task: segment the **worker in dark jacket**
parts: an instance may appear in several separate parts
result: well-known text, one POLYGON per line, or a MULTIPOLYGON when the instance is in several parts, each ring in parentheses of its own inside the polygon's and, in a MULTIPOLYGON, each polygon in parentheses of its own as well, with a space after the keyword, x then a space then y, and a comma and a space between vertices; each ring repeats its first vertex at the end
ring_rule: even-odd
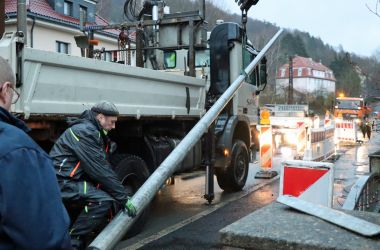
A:
POLYGON ((73 206, 81 206, 84 208, 74 222, 70 231, 73 245, 77 244, 79 249, 88 243, 90 233, 100 231, 106 224, 109 210, 115 201, 124 207, 130 216, 135 216, 136 210, 131 202, 125 189, 121 182, 118 178, 107 159, 108 138, 107 133, 114 128, 119 113, 115 105, 112 102, 102 101, 81 114, 80 118, 72 122, 69 127, 60 137, 56 142, 50 153, 54 163, 61 190, 63 200, 70 212, 73 206))
POLYGON ((68 230, 70 221, 67 213, 62 203, 56 177, 51 159, 25 132, 29 131, 25 123, 11 115, 9 111, 12 103, 16 103, 19 96, 15 89, 15 80, 11 69, 6 61, 0 57, 0 249, 71 249, 70 240, 68 230))

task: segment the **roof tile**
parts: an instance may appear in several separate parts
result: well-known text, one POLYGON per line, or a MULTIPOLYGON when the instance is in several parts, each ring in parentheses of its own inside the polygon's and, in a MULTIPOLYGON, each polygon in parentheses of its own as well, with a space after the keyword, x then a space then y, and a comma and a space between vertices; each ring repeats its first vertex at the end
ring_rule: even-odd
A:
MULTIPOLYGON (((29 0, 27 7, 28 12, 41 16, 51 18, 64 23, 68 23, 74 25, 79 25, 79 19, 74 18, 69 16, 63 15, 55 11, 49 4, 46 0, 29 0)), ((17 13, 17 0, 5 0, 5 14, 17 13)), ((108 25, 109 23, 103 18, 97 15, 96 14, 95 19, 95 23, 89 23, 89 25, 108 25)), ((120 33, 116 30, 107 30, 107 32, 116 35, 120 33)))
MULTIPOLYGON (((308 58, 299 56, 295 56, 293 59, 293 69, 294 73, 299 68, 304 68, 302 69, 308 68, 315 70, 326 72, 332 72, 332 70, 327 67, 320 62, 316 62, 311 59, 313 58, 308 58)), ((281 66, 276 78, 288 78, 289 76, 289 65, 288 63, 281 66), (286 71, 284 76, 281 76, 281 69, 285 69, 286 71)), ((302 70, 302 77, 314 77, 308 73, 310 72, 303 70, 302 70)), ((333 74, 328 74, 328 76, 324 78, 327 79, 335 81, 336 80, 333 74)), ((297 74, 293 74, 295 78, 296 76, 297 78, 297 74)))

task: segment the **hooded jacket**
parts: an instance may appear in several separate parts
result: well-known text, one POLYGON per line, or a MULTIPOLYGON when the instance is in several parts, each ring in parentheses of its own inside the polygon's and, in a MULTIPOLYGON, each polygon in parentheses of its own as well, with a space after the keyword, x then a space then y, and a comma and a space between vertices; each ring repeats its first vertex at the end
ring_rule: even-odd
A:
POLYGON ((102 190, 106 191, 110 195, 116 200, 123 204, 127 201, 127 194, 124 187, 113 170, 107 159, 106 146, 107 138, 95 117, 95 113, 89 110, 82 113, 79 119, 75 120, 70 124, 68 129, 64 132, 56 142, 50 153, 54 164, 58 180, 83 181, 87 181, 91 182, 95 185, 100 184, 102 190))
POLYGON ((25 132, 29 130, 23 122, 13 116, 0 106, 0 249, 71 249, 70 240, 68 229, 70 221, 66 210, 62 204, 60 192, 51 159, 25 132))

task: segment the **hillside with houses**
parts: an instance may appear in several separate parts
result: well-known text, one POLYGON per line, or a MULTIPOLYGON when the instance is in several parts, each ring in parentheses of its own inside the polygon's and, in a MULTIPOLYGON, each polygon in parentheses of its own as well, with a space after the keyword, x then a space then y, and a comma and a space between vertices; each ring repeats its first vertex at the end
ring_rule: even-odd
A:
MULTIPOLYGON (((294 58, 301 57, 311 62, 319 63, 330 70, 334 78, 335 93, 331 91, 327 95, 322 89, 318 89, 319 83, 324 79, 317 77, 311 91, 306 99, 302 94, 303 90, 295 86, 295 102, 307 103, 316 111, 329 109, 336 93, 344 93, 348 96, 361 96, 365 97, 380 96, 380 63, 377 56, 365 57, 344 51, 342 47, 334 48, 320 39, 307 33, 296 30, 287 30, 272 49, 268 56, 268 86, 261 96, 262 103, 283 103, 288 101, 288 93, 284 90, 289 82, 288 78, 279 76, 281 70, 289 64, 289 56, 294 58)), ((28 30, 30 31, 28 45, 35 48, 76 55, 81 55, 81 51, 76 45, 75 36, 81 34, 79 27, 79 12, 81 8, 86 14, 87 25, 104 25, 108 23, 115 23, 128 21, 124 14, 124 8, 125 0, 96 0, 81 1, 83 5, 70 5, 68 1, 58 0, 34 0, 29 2, 28 9, 28 30), (66 4, 57 4, 62 2, 66 4)), ((280 28, 274 24, 257 20, 250 17, 247 24, 248 34, 256 49, 260 50, 280 28)), ((206 5, 206 20, 208 24, 208 30, 212 30, 218 20, 230 21, 240 23, 240 16, 214 6, 215 0, 207 0, 206 5)), ((96 48, 117 49, 119 30, 95 32, 95 37, 102 43, 96 48)), ((198 1, 180 0, 166 0, 165 2, 170 8, 171 13, 187 10, 199 10, 198 1)), ((16 29, 16 1, 5 0, 5 8, 7 19, 6 30, 16 29)), ((104 60, 111 60, 112 55, 109 51, 102 55, 104 60)), ((133 11, 137 11, 142 7, 137 5, 133 11)), ((293 75, 297 76, 298 71, 293 75)))
MULTIPOLYGON (((288 63, 289 56, 300 56, 321 63, 328 68, 332 70, 336 80, 336 92, 343 92, 347 95, 369 97, 373 95, 380 96, 380 62, 375 56, 371 57, 364 57, 344 51, 341 47, 335 48, 321 40, 319 37, 315 37, 308 33, 296 30, 286 30, 281 39, 272 50, 268 58, 269 68, 269 83, 261 98, 263 103, 285 102, 287 98, 283 92, 278 92, 278 87, 276 87, 276 76, 280 67, 288 63)), ((280 27, 274 24, 257 20, 253 18, 249 18, 247 26, 249 36, 254 45, 259 49, 270 39, 280 27)), ((123 8, 125 0, 98 0, 98 13, 112 22, 126 21, 123 15, 123 8)), ((206 3, 206 20, 209 24, 209 31, 215 26, 216 20, 221 19, 227 21, 240 22, 239 15, 230 13, 226 10, 222 10, 214 5, 215 0, 208 0, 206 3)), ((198 1, 180 0, 165 0, 166 4, 170 7, 170 11, 174 12, 186 10, 194 10, 198 9, 198 1)), ((331 107, 331 97, 320 94, 322 91, 316 91, 313 99, 309 99, 311 107, 317 109, 322 105, 324 109, 331 107)))

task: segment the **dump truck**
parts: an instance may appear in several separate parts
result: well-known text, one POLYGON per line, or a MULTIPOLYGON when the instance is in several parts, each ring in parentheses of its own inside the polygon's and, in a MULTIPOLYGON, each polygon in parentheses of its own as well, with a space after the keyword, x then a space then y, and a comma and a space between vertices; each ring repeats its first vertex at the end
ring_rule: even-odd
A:
POLYGON ((360 97, 347 97, 342 95, 336 98, 336 104, 334 109, 335 123, 335 137, 336 143, 348 143, 350 144, 360 142, 363 140, 362 135, 359 131, 364 129, 368 120, 370 113, 370 107, 367 106, 365 100, 360 97))
MULTIPOLYGON (((82 27, 89 35, 97 29, 128 29, 136 26, 136 45, 133 49, 136 67, 120 61, 111 62, 39 50, 27 47, 24 43, 25 33, 19 31, 5 33, 0 41, 0 55, 8 61, 16 74, 16 89, 20 94, 20 99, 12 108, 12 112, 24 119, 33 130, 30 135, 48 152, 54 142, 67 127, 66 119, 77 116, 100 100, 107 100, 115 103, 120 113, 116 129, 109 134, 111 138, 118 146, 116 153, 111 157, 114 169, 127 189, 136 192, 141 186, 221 96, 259 53, 248 40, 245 26, 248 8, 259 1, 246 1, 249 6, 241 6, 243 15, 243 24, 226 22, 215 26, 207 40, 204 10, 181 13, 165 14, 161 9, 163 1, 146 1, 153 4, 151 9, 154 13, 141 15, 144 20, 102 27, 82 27), (174 62, 169 60, 175 60, 180 67, 169 67, 174 62), (183 56, 173 59, 173 54, 183 56)), ((244 76, 244 81, 232 99, 223 107, 205 135, 196 141, 174 172, 190 171, 196 168, 207 166, 205 199, 210 203, 213 199, 213 178, 215 174, 219 185, 224 191, 240 191, 244 186, 247 179, 251 150, 257 142, 258 96, 267 83, 266 64, 265 56, 260 59, 250 74, 244 76)), ((116 53, 128 53, 124 48, 116 53)), ((84 43, 84 49, 92 49, 84 43)), ((143 215, 139 212, 140 222, 143 215)), ((87 55, 94 55, 93 51, 87 55)))
POLYGON ((363 98, 357 97, 346 97, 342 96, 336 98, 336 104, 334 110, 334 116, 342 118, 346 120, 362 119, 367 118, 370 113, 370 109, 365 104, 365 102, 363 98))

